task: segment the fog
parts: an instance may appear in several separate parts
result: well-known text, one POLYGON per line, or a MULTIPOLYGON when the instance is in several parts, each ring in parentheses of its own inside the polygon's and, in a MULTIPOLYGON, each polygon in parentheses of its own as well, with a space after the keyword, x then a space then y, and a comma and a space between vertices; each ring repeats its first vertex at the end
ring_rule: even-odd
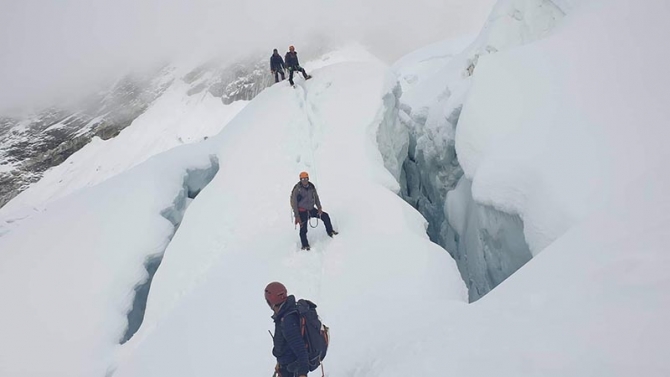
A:
POLYGON ((483 24, 495 0, 294 0, 282 1, 260 0, 0 0, 0 114, 63 100, 86 93, 104 80, 129 71, 145 69, 161 62, 186 60, 201 61, 214 56, 231 57, 251 52, 278 49, 283 53, 289 44, 295 44, 299 52, 301 42, 313 41, 315 36, 324 36, 336 42, 357 41, 367 46, 381 58, 390 62, 405 53, 434 41, 477 32, 483 24))

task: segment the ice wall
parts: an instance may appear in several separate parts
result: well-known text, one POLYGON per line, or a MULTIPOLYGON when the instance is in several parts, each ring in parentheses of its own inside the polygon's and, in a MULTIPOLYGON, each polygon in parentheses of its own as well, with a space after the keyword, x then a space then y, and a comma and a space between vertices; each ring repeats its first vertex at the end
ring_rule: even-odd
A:
POLYGON ((546 37, 574 5, 571 0, 502 0, 497 3, 481 33, 465 49, 461 40, 433 45, 404 57, 394 67, 404 91, 399 104, 399 118, 409 131, 408 152, 399 178, 403 198, 420 211, 429 222, 428 233, 432 240, 447 249, 457 262, 463 278, 468 286, 471 302, 482 297, 531 258, 531 254, 524 237, 523 222, 516 214, 503 212, 473 200, 470 181, 465 178, 456 150, 456 129, 480 57, 513 48, 546 37))
POLYGON ((486 294, 522 266, 531 258, 531 254, 524 238, 523 223, 519 216, 509 214, 479 203, 472 199, 471 181, 463 176, 454 190, 448 192, 445 208, 447 215, 448 223, 442 231, 446 247, 457 262, 463 278, 467 277, 466 283, 468 287, 470 300, 475 300, 486 294))

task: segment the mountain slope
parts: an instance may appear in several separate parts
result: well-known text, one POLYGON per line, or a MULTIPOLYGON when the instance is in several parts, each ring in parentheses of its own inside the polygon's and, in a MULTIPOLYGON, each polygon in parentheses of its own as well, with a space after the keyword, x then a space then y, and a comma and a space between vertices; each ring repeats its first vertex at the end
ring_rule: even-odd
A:
MULTIPOLYGON (((577 5, 572 1, 513 0, 514 4, 571 8, 560 25, 544 39, 478 58, 472 67, 445 56, 443 69, 422 63, 421 70, 471 77, 454 92, 464 108, 456 110, 436 89, 432 117, 459 114, 431 126, 436 132, 456 118, 453 140, 466 181, 469 197, 449 196, 452 225, 468 225, 470 213, 458 207, 476 203, 524 220, 521 232, 536 256, 479 301, 466 305, 466 288, 449 253, 427 240, 425 219, 400 198, 403 161, 413 148, 397 79, 388 67, 363 52, 339 61, 332 56, 306 67, 315 77, 292 88, 283 82, 258 94, 217 136, 159 154, 111 178, 45 204, 0 238, 0 294, 9 304, 0 311, 0 375, 111 376, 210 376, 272 373, 274 362, 267 330, 273 327, 261 290, 271 280, 282 280, 295 295, 315 300, 334 337, 325 365, 328 376, 653 376, 670 375, 667 349, 670 309, 668 244, 670 240, 670 176, 664 173, 669 151, 665 148, 669 74, 661 67, 670 55, 666 42, 668 2, 653 0, 642 5, 625 0, 595 0, 577 5), (308 170, 340 235, 328 239, 321 224, 308 230, 313 251, 301 252, 287 198, 300 170, 308 170), (146 302, 139 295, 151 283, 146 302)), ((414 93, 415 100, 428 100, 426 93, 414 93)), ((429 79, 420 80, 435 89, 429 79)))

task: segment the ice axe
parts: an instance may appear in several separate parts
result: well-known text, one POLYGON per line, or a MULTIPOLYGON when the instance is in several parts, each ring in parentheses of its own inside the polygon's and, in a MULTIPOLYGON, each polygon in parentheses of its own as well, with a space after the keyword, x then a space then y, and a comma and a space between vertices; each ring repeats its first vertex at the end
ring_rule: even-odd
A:
MULTIPOLYGON (((278 367, 279 367, 278 362, 275 367, 274 373, 273 373, 272 377, 277 377, 278 373, 278 367)), ((268 330, 268 332, 270 335, 273 341, 273 345, 274 343, 274 336, 270 330, 268 330)))

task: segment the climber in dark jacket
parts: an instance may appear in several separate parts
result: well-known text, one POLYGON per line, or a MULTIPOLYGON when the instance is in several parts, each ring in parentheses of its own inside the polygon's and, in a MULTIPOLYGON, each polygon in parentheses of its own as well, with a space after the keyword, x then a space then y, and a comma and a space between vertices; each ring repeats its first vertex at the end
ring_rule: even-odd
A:
POLYGON ((267 303, 274 312, 273 318, 275 325, 275 330, 273 338, 274 345, 272 352, 277 360, 277 366, 276 370, 281 377, 305 377, 309 371, 309 356, 301 332, 300 319, 294 295, 287 295, 287 291, 284 285, 278 282, 271 282, 265 289, 265 298, 267 303))
POLYGON ((284 61, 278 52, 278 50, 274 48, 271 58, 270 62, 271 66, 271 72, 274 74, 275 82, 279 82, 278 75, 279 74, 281 75, 282 81, 285 79, 285 75, 284 71, 285 67, 284 61))
POLYGON ((311 78, 311 76, 306 74, 305 70, 299 65, 297 54, 295 50, 294 46, 289 46, 289 50, 286 54, 284 59, 285 61, 285 65, 289 72, 289 81, 292 86, 294 85, 293 76, 293 72, 296 71, 301 72, 303 76, 306 80, 311 78))

